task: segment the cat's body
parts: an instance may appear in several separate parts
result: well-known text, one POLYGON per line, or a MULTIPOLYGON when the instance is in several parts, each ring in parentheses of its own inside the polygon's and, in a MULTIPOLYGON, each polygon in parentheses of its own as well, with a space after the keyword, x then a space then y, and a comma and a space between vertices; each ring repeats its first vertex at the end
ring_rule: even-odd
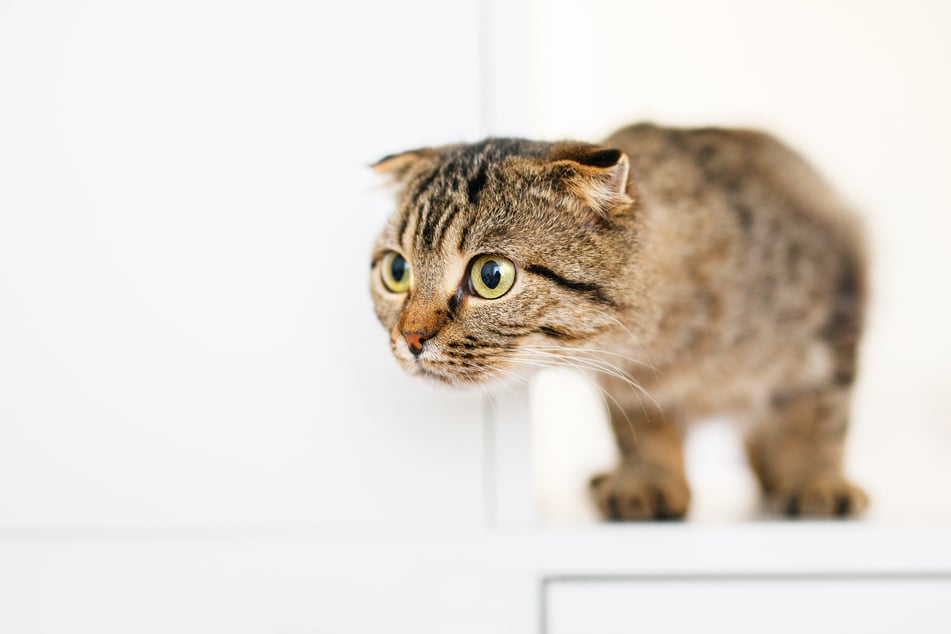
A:
POLYGON ((605 516, 621 519, 684 516, 690 503, 682 456, 683 425, 693 418, 728 412, 749 422, 749 458, 769 498, 785 512, 823 515, 856 513, 867 504, 864 494, 842 477, 841 462, 865 293, 863 252, 853 221, 819 177, 799 157, 767 135, 748 131, 713 129, 681 130, 644 124, 623 129, 598 146, 574 143, 553 144, 497 139, 478 144, 419 150, 384 159, 377 167, 402 183, 398 209, 376 247, 372 285, 379 318, 390 331, 394 353, 408 371, 453 384, 506 379, 513 370, 572 359, 574 364, 594 370, 604 391, 623 459, 616 471, 592 480, 594 496, 605 516), (405 288, 392 284, 393 272, 405 272, 405 288))

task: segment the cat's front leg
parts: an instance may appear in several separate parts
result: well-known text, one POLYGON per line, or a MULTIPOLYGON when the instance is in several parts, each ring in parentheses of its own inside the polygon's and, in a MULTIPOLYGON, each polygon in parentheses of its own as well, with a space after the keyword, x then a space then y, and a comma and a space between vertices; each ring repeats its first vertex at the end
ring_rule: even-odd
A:
POLYGON ((683 453, 683 431, 681 422, 665 415, 652 404, 643 403, 636 397, 629 399, 622 396, 608 398, 611 421, 622 455, 621 463, 614 471, 594 477, 591 482, 591 490, 600 512, 608 520, 627 520, 679 519, 687 515, 690 499, 690 492, 685 473, 683 453))

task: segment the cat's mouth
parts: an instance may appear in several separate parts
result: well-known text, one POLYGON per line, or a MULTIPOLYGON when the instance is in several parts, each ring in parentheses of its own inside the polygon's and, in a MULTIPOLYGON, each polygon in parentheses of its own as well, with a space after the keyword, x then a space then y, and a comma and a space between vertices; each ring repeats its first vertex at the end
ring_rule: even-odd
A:
POLYGON ((493 358, 491 365, 482 365, 479 360, 471 357, 482 356, 467 350, 460 354, 455 354, 435 342, 427 343, 420 355, 414 355, 401 339, 395 339, 392 344, 393 353, 403 370, 412 376, 457 389, 463 389, 491 384, 503 379, 505 375, 512 375, 511 370, 499 370, 510 366, 504 359, 493 358))

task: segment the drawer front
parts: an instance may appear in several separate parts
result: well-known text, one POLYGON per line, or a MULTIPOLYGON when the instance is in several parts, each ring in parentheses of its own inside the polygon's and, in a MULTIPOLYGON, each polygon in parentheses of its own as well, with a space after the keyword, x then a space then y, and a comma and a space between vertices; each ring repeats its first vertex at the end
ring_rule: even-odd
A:
POLYGON ((785 633, 852 631, 865 633, 911 631, 921 634, 951 632, 951 574, 940 575, 830 576, 826 575, 685 577, 675 576, 588 579, 551 579, 544 585, 544 631, 548 634, 629 634, 633 632, 694 633, 724 630, 734 634, 770 632, 774 634, 785 633))

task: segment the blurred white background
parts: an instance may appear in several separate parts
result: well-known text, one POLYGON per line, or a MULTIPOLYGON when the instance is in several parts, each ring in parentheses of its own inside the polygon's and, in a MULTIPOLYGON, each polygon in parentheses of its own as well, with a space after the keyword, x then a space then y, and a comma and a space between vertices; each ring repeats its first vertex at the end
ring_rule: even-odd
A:
POLYGON ((358 5, 328 14, 315 5, 200 2, 98 2, 4 3, 0 27, 0 172, 0 270, 3 306, 0 321, 0 524, 7 527, 471 524, 482 520, 481 419, 474 396, 463 406, 403 377, 389 357, 387 338, 374 317, 366 288, 370 245, 392 204, 367 166, 385 153, 411 145, 481 135, 478 34, 477 29, 430 28, 460 20, 478 24, 476 1, 448 8, 431 1, 412 5, 430 21, 407 19, 405 7, 375 5, 372 22, 358 5))
MULTIPOLYGON (((478 396, 437 393, 399 373, 372 312, 366 286, 369 245, 392 205, 366 165, 390 151, 495 134, 597 140, 619 126, 646 116, 665 123, 758 125, 774 131, 810 156, 867 218, 876 256, 876 295, 850 450, 855 473, 876 498, 867 538, 822 537, 850 567, 881 557, 892 567, 946 561, 924 546, 901 554, 876 540, 881 523, 931 524, 943 532, 951 515, 951 376, 944 364, 951 351, 951 302, 943 292, 951 256, 942 241, 951 228, 951 91, 947 76, 951 6, 942 2, 528 2, 369 2, 325 7, 312 2, 0 1, 0 632, 529 631, 540 575, 574 570, 628 572, 640 565, 726 571, 724 561, 768 561, 780 569, 819 555, 811 546, 772 555, 772 537, 707 528, 646 527, 595 539, 501 532, 512 507, 531 508, 523 473, 530 454, 524 436, 492 423, 478 396), (628 551, 626 534, 652 548, 628 551), (871 543, 868 559, 848 550, 871 543)), ((547 484, 581 483, 605 431, 582 384, 548 376, 534 393, 538 426, 553 431, 541 460, 569 464, 547 484)), ((713 426, 693 447, 698 517, 735 522, 747 518, 752 491, 726 426, 713 426)), ((782 528, 787 544, 812 533, 782 528)))

